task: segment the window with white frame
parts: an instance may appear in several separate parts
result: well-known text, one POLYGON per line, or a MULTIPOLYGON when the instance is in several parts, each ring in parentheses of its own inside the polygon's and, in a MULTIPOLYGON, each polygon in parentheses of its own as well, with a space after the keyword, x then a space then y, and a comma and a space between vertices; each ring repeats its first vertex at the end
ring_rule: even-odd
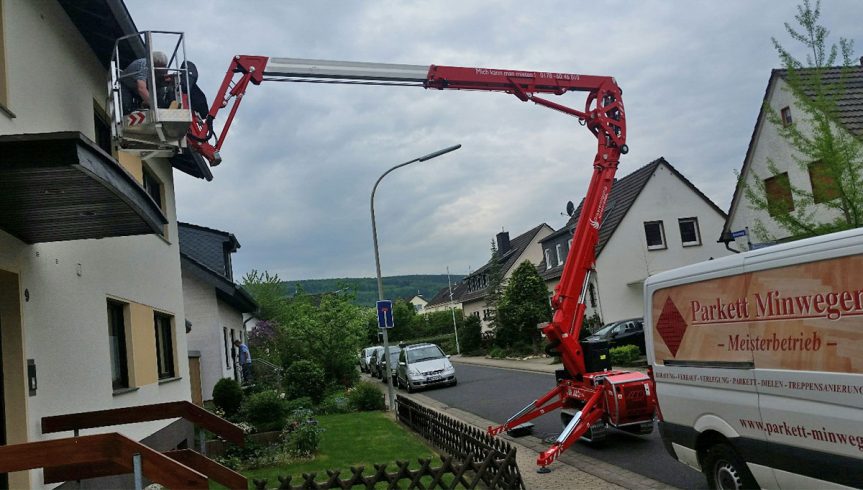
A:
POLYGON ((551 254, 551 250, 549 249, 545 249, 545 253, 546 269, 548 269, 552 268, 551 254))
POLYGON ((557 265, 562 265, 564 261, 563 251, 562 250, 562 244, 557 244, 556 247, 557 265))
POLYGON ((697 217, 693 217, 689 218, 681 218, 678 220, 682 246, 687 247, 701 245, 701 240, 697 217))
POLYGON ((663 221, 651 221, 649 222, 644 222, 644 226, 647 248, 649 250, 659 250, 666 249, 667 247, 664 234, 663 221))

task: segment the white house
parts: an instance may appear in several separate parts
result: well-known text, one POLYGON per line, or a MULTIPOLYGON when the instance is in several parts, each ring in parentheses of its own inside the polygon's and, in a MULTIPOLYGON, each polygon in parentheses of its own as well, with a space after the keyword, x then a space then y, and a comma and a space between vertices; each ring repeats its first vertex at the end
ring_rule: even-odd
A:
MULTIPOLYGON (((548 225, 543 223, 510 240, 508 232, 504 231, 496 235, 496 247, 500 257, 500 268, 503 279, 502 284, 506 283, 518 265, 525 261, 538 264, 542 261, 543 253, 540 243, 546 237, 555 231, 548 225)), ((483 331, 489 330, 494 311, 486 305, 486 298, 488 294, 488 276, 491 260, 484 265, 464 278, 459 286, 453 290, 455 301, 461 303, 465 317, 472 315, 480 318, 483 331)))
POLYGON ((233 345, 234 340, 247 341, 243 315, 257 311, 257 303, 243 288, 234 282, 231 257, 240 246, 235 236, 227 232, 188 223, 178 223, 183 286, 183 297, 186 317, 191 323, 187 344, 192 361, 192 369, 198 368, 200 372, 200 387, 193 386, 193 399, 211 400, 213 388, 220 379, 229 377, 242 382, 236 349, 233 345))
MULTIPOLYGON (((187 155, 172 159, 155 154, 143 161, 138 153, 120 150, 111 139, 110 108, 105 105, 109 63, 115 38, 137 30, 121 0, 0 0, 0 345, 0 446, 70 437, 72 432, 43 434, 41 424, 44 417, 191 399, 174 188, 175 167, 197 178, 212 179, 212 174, 202 162, 187 155)), ((161 451, 194 444, 191 426, 180 418, 85 430, 84 434, 116 432, 161 451)), ((42 469, 0 475, 0 488, 43 488, 42 469)), ((143 52, 122 51, 122 59, 129 61, 143 52)))
POLYGON ((429 302, 422 295, 418 294, 408 299, 408 301, 414 308, 415 312, 420 314, 425 312, 425 308, 429 302))
POLYGON ((462 304, 459 300, 458 288, 459 288, 462 282, 456 282, 456 283, 446 287, 441 288, 432 298, 424 308, 423 313, 430 313, 444 311, 450 311, 450 308, 462 310, 462 304), (451 298, 451 294, 452 292, 452 301, 451 298))
MULTIPOLYGON (((811 124, 788 88, 785 70, 773 70, 771 74, 740 173, 746 185, 753 186, 759 178, 765 186, 770 201, 783 202, 793 207, 795 203, 787 184, 815 194, 814 220, 825 222, 837 217, 838 211, 829 209, 818 199, 830 199, 830 190, 822 187, 829 184, 821 170, 821 162, 809 162, 803 169, 796 159, 802 157, 781 135, 778 128, 766 118, 765 103, 779 114, 783 124, 795 124, 805 134, 811 134, 811 124), (768 159, 772 160, 780 172, 774 175, 768 167, 768 159)), ((793 238, 776 224, 766 210, 752 208, 741 185, 737 185, 723 230, 723 236, 730 240, 735 239, 738 250, 746 250, 793 238), (754 231, 759 221, 774 240, 764 240, 756 235, 754 231)), ((858 88, 863 81, 863 66, 849 70, 846 84, 847 90, 838 102, 837 130, 848 132, 855 137, 863 139, 863 99, 858 88)), ((839 77, 840 68, 827 70, 823 79, 835 81, 839 77)))
MULTIPOLYGON (((588 291, 587 316, 597 314, 603 323, 643 316, 643 282, 651 274, 726 255, 733 253, 715 239, 725 220, 725 213, 662 157, 617 180, 612 188, 599 234, 595 271, 588 291)), ((580 212, 579 206, 565 227, 541 240, 543 259, 538 269, 551 292, 558 285, 572 241, 572 234, 580 212)))

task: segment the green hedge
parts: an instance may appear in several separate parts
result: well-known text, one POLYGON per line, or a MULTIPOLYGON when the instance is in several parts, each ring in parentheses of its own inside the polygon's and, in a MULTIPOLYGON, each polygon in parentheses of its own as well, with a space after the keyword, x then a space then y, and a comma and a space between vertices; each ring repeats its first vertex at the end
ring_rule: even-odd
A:
POLYGON ((445 335, 441 335, 400 341, 399 344, 409 345, 423 343, 430 343, 435 344, 441 347, 445 354, 456 354, 456 349, 455 334, 447 334, 445 335))
POLYGON ((610 349, 610 353, 612 364, 616 366, 623 365, 629 365, 639 359, 640 355, 640 351, 638 347, 633 345, 627 345, 625 346, 617 347, 610 349))

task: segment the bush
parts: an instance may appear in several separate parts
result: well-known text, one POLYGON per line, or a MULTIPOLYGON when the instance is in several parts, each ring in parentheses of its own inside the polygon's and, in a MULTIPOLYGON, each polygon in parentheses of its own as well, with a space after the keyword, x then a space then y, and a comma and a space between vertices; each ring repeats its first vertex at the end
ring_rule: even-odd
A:
POLYGON ((314 363, 308 360, 300 360, 294 362, 285 370, 284 377, 284 382, 287 398, 292 399, 304 397, 309 397, 315 404, 319 403, 325 391, 325 378, 324 371, 314 363))
POLYGON ((283 395, 274 390, 268 390, 253 394, 247 398, 242 407, 241 414, 245 420, 252 424, 258 431, 262 432, 276 430, 281 430, 284 426, 289 413, 288 403, 284 400, 283 395))
POLYGON ((315 412, 322 415, 327 414, 337 414, 348 413, 352 411, 352 409, 350 401, 344 393, 340 393, 336 392, 326 396, 315 412))
POLYGON ((472 315, 465 320, 465 321, 459 332, 459 341, 462 352, 473 352, 481 349, 482 335, 481 329, 482 330, 480 318, 472 315))
POLYGON ((213 403, 219 408, 225 412, 226 417, 232 417, 237 413, 242 403, 243 393, 240 384, 231 378, 223 378, 216 383, 213 390, 213 403))
POLYGON ((302 397, 290 400, 286 403, 287 409, 287 413, 292 413, 297 410, 304 409, 312 409, 315 405, 310 397, 302 397))
POLYGON ((640 355, 640 351, 638 347, 633 345, 627 345, 625 346, 617 347, 610 349, 610 353, 612 364, 617 366, 622 365, 627 365, 632 363, 639 359, 640 355))
POLYGON ((321 434, 325 429, 319 426, 317 422, 312 416, 311 410, 301 409, 293 412, 290 416, 282 432, 282 440, 285 447, 290 454, 297 456, 307 456, 312 454, 317 450, 320 443, 321 434))
POLYGON ((366 382, 359 382, 353 389, 348 392, 348 397, 351 405, 355 410, 362 411, 366 411, 385 410, 385 404, 384 395, 376 385, 366 382))
POLYGON ((495 358, 497 359, 501 359, 506 357, 506 351, 503 349, 499 347, 492 347, 489 353, 489 357, 495 358))

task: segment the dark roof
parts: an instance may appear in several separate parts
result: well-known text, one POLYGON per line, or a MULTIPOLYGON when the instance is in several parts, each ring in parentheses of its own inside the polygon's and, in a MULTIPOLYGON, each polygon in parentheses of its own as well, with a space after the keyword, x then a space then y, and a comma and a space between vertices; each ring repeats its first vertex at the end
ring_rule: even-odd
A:
MULTIPOLYGON (((723 217, 724 212, 684 176, 662 157, 660 157, 650 163, 615 181, 610 194, 599 233, 599 238, 596 248, 596 256, 598 257, 654 173, 660 165, 664 165, 723 217)), ((565 233, 572 234, 579 218, 583 203, 583 199, 567 223, 562 229, 543 239, 542 243, 552 240, 565 233)), ((559 277, 563 269, 563 265, 559 265, 546 270, 545 258, 538 266, 540 275, 547 280, 559 277)))
MULTIPOLYGON (((863 67, 853 67, 846 72, 845 85, 845 91, 837 101, 838 110, 837 117, 837 122, 858 138, 863 138, 863 67)), ((775 85, 778 78, 786 78, 788 71, 783 69, 773 69, 768 83, 765 92, 740 172, 740 176, 745 176, 748 169, 758 132, 766 118, 764 107, 775 85)), ((741 194, 741 186, 737 185, 734 192, 720 237, 729 232, 730 220, 741 194)), ((843 68, 835 67, 825 70, 821 79, 829 83, 839 81, 843 68)))
MULTIPOLYGON (((544 227, 551 227, 545 223, 543 223, 510 240, 511 248, 501 256, 500 261, 501 273, 504 275, 514 266, 517 260, 525 250, 533 241, 538 232, 544 227)), ((462 281, 463 287, 458 298, 462 302, 484 297, 486 288, 470 292, 466 289, 469 277, 480 275, 486 272, 491 265, 491 260, 475 271, 462 281)), ((454 288, 454 298, 455 294, 457 288, 454 288)))
POLYGON ((234 252, 241 247, 235 236, 228 232, 187 223, 180 222, 178 226, 180 253, 188 256, 212 271, 219 274, 227 280, 232 281, 233 277, 230 263, 226 261, 226 255, 234 252))
MULTIPOLYGON (((450 287, 448 286, 440 289, 428 302, 427 307, 432 307, 437 306, 443 304, 448 304, 450 301, 450 287)), ((452 285, 453 297, 454 301, 456 298, 455 294, 460 283, 456 283, 452 285)))

